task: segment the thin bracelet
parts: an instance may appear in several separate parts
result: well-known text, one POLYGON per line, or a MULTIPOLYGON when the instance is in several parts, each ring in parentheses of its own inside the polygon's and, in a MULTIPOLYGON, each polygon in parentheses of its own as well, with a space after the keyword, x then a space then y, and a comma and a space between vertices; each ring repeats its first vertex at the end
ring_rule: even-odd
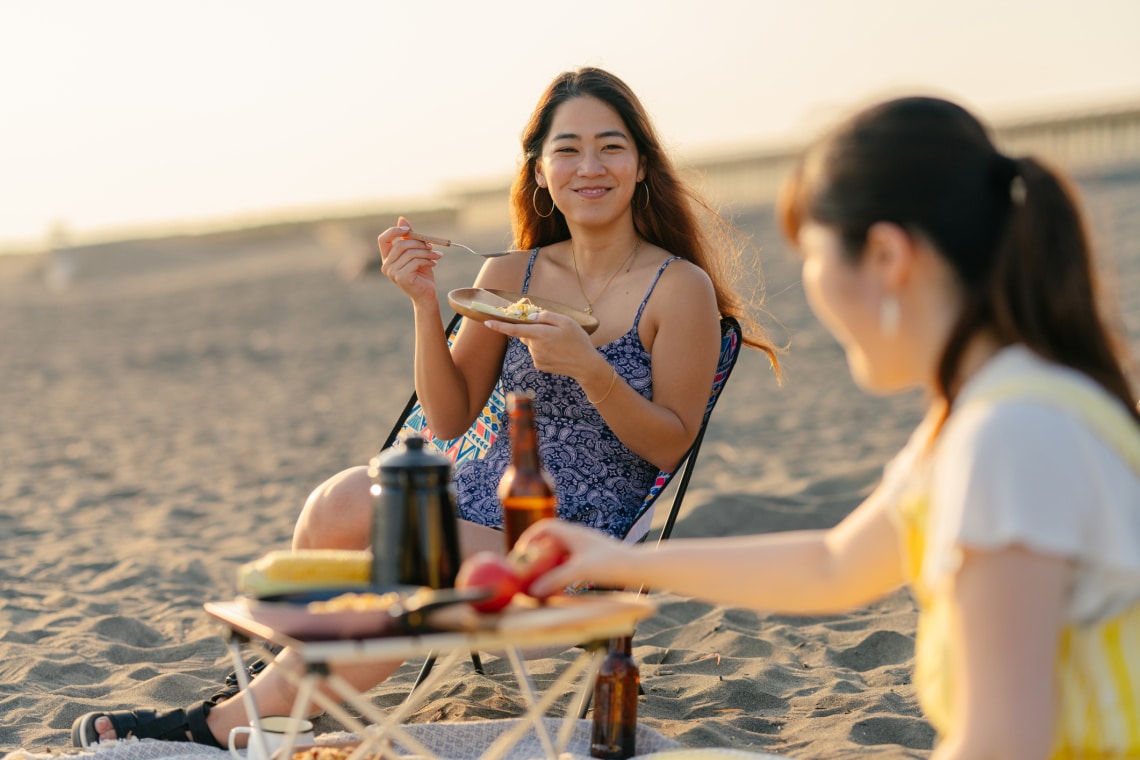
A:
POLYGON ((605 401, 611 393, 616 383, 618 375, 615 367, 612 371, 611 383, 605 394, 599 399, 595 401, 586 396, 586 400, 590 403, 595 406, 605 401))

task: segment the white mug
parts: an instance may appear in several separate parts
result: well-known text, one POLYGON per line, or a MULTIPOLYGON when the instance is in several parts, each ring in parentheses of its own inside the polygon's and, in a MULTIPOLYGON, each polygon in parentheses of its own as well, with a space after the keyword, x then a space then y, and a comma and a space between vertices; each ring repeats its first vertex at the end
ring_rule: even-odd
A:
MULTIPOLYGON (((275 752, 283 747, 292 719, 287 716, 267 716, 260 719, 260 733, 254 725, 234 727, 231 731, 228 739, 229 753, 239 760, 270 760, 275 752), (247 755, 242 755, 235 745, 236 737, 242 734, 249 734, 247 755), (263 742, 258 741, 259 735, 263 742)), ((299 746, 314 743, 313 724, 307 720, 300 720, 296 728, 297 733, 294 745, 299 746)))

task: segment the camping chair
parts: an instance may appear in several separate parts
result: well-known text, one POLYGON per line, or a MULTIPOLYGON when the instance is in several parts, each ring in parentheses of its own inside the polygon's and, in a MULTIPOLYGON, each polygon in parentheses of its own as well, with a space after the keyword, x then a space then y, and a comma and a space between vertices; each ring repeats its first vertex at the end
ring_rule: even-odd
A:
MULTIPOLYGON (((697 436, 676 469, 671 472, 660 471, 644 499, 638 516, 624 539, 628 544, 647 540, 658 499, 677 473, 681 473, 658 543, 668 538, 671 534, 690 480, 710 417, 736 363, 743 340, 741 328, 735 317, 721 317, 721 345, 712 389, 697 436)), ((439 439, 432 434, 414 391, 383 445, 382 450, 392 446, 401 435, 415 434, 425 438, 430 446, 449 459, 453 465, 483 456, 505 424, 506 399, 501 384, 497 384, 482 412, 465 434, 455 439, 439 439)), ((412 688, 417 688, 434 666, 435 656, 428 656, 412 688)), ((456 314, 447 327, 449 345, 458 332, 462 317, 456 314)), ((482 666, 477 654, 471 653, 475 671, 483 675, 482 666)))

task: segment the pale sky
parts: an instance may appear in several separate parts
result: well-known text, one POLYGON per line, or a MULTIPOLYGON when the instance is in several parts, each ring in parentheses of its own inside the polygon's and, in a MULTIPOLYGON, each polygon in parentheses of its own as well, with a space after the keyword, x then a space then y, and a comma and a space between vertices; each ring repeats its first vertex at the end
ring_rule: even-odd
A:
POLYGON ((950 96, 989 119, 1140 100, 1140 0, 608 0, 405 0, 0 0, 0 248, 41 240, 56 226, 78 238, 141 225, 258 218, 286 211, 357 209, 403 197, 417 203, 453 188, 503 182, 517 167, 520 131, 546 84, 559 72, 583 65, 603 66, 626 80, 642 99, 677 158, 804 141, 839 116, 872 98, 912 91, 950 96))

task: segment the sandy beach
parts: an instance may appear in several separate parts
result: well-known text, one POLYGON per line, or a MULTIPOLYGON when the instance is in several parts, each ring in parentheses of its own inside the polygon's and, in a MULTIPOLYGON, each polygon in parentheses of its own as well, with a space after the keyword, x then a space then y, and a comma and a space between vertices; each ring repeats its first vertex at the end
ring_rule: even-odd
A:
MULTIPOLYGON (((237 567, 271 549, 287 548, 296 516, 309 491, 330 474, 372 457, 411 391, 411 311, 404 296, 378 274, 346 280, 340 266, 368 249, 380 226, 337 235, 304 224, 275 234, 232 234, 144 241, 0 258, 0 531, 0 750, 68 751, 72 720, 91 709, 186 707, 212 694, 231 667, 221 638, 201 610, 203 602, 232 598, 237 567)), ((910 682, 916 612, 908 594, 901 590, 863 609, 832 617, 791 618, 658 594, 659 612, 640 626, 633 644, 646 692, 640 704, 640 722, 686 746, 748 749, 799 758, 926 758, 935 736, 918 709, 910 682)), ((832 526, 869 492, 922 413, 917 395, 869 398, 852 385, 842 352, 808 312, 798 280, 798 263, 781 242, 768 208, 738 216, 760 251, 775 336, 788 345, 785 382, 779 386, 761 354, 745 351, 713 419, 674 537, 738 534, 832 526)), ((1104 247, 1134 353, 1140 354, 1140 169, 1088 176, 1081 182, 1098 245, 1104 247)), ((417 722, 515 717, 522 705, 506 662, 490 658, 486 677, 464 672, 447 681, 415 716, 417 722)), ((436 270, 445 289, 469 285, 479 261, 449 254, 436 270)), ((409 663, 371 695, 382 706, 400 701, 419 665, 409 663)), ((468 238, 442 224, 421 230, 492 249, 504 235, 468 238)), ((564 663, 561 655, 535 664, 539 680, 564 663)), ((326 717, 317 732, 340 728, 326 717)))

